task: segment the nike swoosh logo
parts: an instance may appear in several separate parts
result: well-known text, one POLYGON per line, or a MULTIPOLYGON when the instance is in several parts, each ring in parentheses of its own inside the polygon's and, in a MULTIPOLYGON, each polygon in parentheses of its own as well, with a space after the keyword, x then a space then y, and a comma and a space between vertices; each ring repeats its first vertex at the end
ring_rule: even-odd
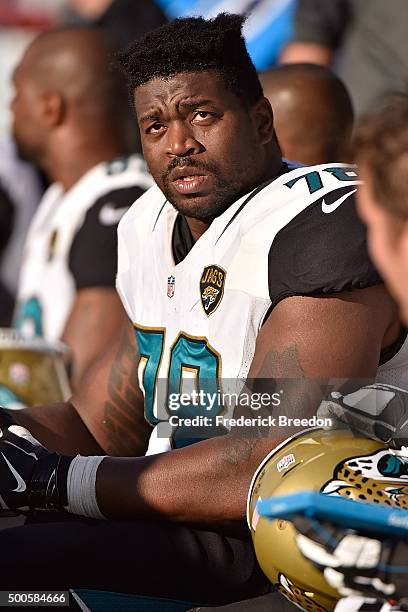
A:
POLYGON ((357 188, 352 191, 347 193, 331 204, 326 204, 324 199, 323 197, 322 204, 322 209, 323 213, 329 214, 330 213, 337 209, 347 198, 354 194, 357 190, 357 188))
POLYGON ((27 455, 32 457, 37 460, 37 456, 34 452, 30 452, 26 451, 19 446, 7 440, 3 443, 13 446, 19 450, 20 452, 24 452, 27 455))
POLYGON ((129 207, 123 207, 117 208, 111 203, 106 203, 101 209, 99 213, 99 220, 101 224, 106 226, 118 224, 120 220, 129 207))
POLYGON ((1 453, 4 459, 11 471, 15 478, 17 482, 17 486, 13 491, 17 493, 21 493, 25 491, 26 489, 26 484, 21 475, 17 472, 13 466, 8 460, 3 453, 1 453))

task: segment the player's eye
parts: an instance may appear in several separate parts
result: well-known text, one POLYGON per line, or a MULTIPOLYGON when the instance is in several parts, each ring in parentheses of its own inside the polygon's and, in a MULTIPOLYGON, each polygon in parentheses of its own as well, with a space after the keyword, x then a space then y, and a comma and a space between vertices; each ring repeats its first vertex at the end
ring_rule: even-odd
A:
POLYGON ((195 123, 200 123, 207 122, 210 120, 212 120, 214 115, 211 113, 207 111, 196 111, 193 116, 193 121, 197 122, 195 123))
POLYGON ((155 122, 155 123, 151 125, 146 129, 146 133, 155 134, 160 133, 164 128, 164 126, 158 122, 155 122))

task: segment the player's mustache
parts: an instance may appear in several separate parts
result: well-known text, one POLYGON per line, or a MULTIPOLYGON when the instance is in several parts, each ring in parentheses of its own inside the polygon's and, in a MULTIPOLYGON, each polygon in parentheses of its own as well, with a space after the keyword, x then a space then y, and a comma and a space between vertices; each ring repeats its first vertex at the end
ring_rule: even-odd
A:
POLYGON ((173 159, 169 164, 166 171, 162 176, 163 182, 167 183, 171 174, 176 168, 188 166, 190 168, 194 168, 201 171, 217 174, 217 166, 214 164, 202 162, 198 162, 194 160, 189 157, 179 157, 173 159))

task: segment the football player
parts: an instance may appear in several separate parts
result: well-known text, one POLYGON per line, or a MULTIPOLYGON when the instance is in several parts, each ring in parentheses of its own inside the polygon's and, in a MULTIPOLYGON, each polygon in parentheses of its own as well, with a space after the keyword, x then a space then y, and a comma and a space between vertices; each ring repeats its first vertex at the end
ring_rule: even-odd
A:
POLYGON ((111 47, 102 34, 84 29, 49 32, 36 38, 26 51, 13 76, 15 94, 11 105, 14 134, 21 156, 38 164, 52 183, 44 195, 32 220, 26 241, 18 291, 18 304, 15 315, 15 326, 27 336, 39 335, 51 343, 61 339, 70 347, 73 365, 72 382, 77 385, 83 373, 102 351, 114 342, 124 320, 123 308, 115 289, 117 238, 117 225, 124 212, 152 183, 140 155, 128 155, 130 148, 127 136, 128 120, 126 89, 118 73, 108 67, 111 47))
POLYGON ((142 138, 144 154, 157 185, 141 197, 120 222, 117 286, 130 320, 118 352, 104 356, 69 403, 19 411, 14 417, 50 450, 29 439, 20 440, 19 431, 6 430, 0 443, 0 492, 3 508, 51 511, 58 510, 78 515, 70 521, 28 525, 0 532, 0 579, 8 588, 72 584, 176 598, 194 602, 219 603, 262 594, 269 584, 258 568, 244 522, 247 490, 256 466, 287 432, 274 429, 269 437, 221 435, 198 441, 171 422, 170 399, 190 383, 209 394, 195 406, 188 402, 177 409, 177 416, 219 416, 226 406, 206 400, 221 389, 221 379, 290 377, 301 382, 315 378, 377 377, 383 382, 396 375, 391 356, 406 360, 407 346, 395 306, 366 254, 365 230, 356 213, 353 197, 359 183, 355 167, 335 163, 298 169, 283 163, 273 127, 273 116, 241 37, 242 17, 222 14, 215 19, 189 18, 175 21, 145 36, 122 55, 121 62, 128 76, 142 138))

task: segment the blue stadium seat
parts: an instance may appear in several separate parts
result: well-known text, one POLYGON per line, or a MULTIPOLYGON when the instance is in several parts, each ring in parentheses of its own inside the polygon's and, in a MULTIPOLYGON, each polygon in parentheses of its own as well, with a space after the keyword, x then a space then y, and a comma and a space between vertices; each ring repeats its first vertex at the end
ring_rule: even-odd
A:
MULTIPOLYGON (((265 70, 276 64, 281 48, 292 38, 293 20, 293 15, 297 0, 245 0, 239 3, 240 12, 249 12, 249 18, 244 28, 244 33, 250 55, 258 71, 265 70)), ((234 12, 236 4, 233 0, 156 0, 165 13, 171 18, 195 15, 202 15, 206 17, 213 17, 221 11, 234 12)))

